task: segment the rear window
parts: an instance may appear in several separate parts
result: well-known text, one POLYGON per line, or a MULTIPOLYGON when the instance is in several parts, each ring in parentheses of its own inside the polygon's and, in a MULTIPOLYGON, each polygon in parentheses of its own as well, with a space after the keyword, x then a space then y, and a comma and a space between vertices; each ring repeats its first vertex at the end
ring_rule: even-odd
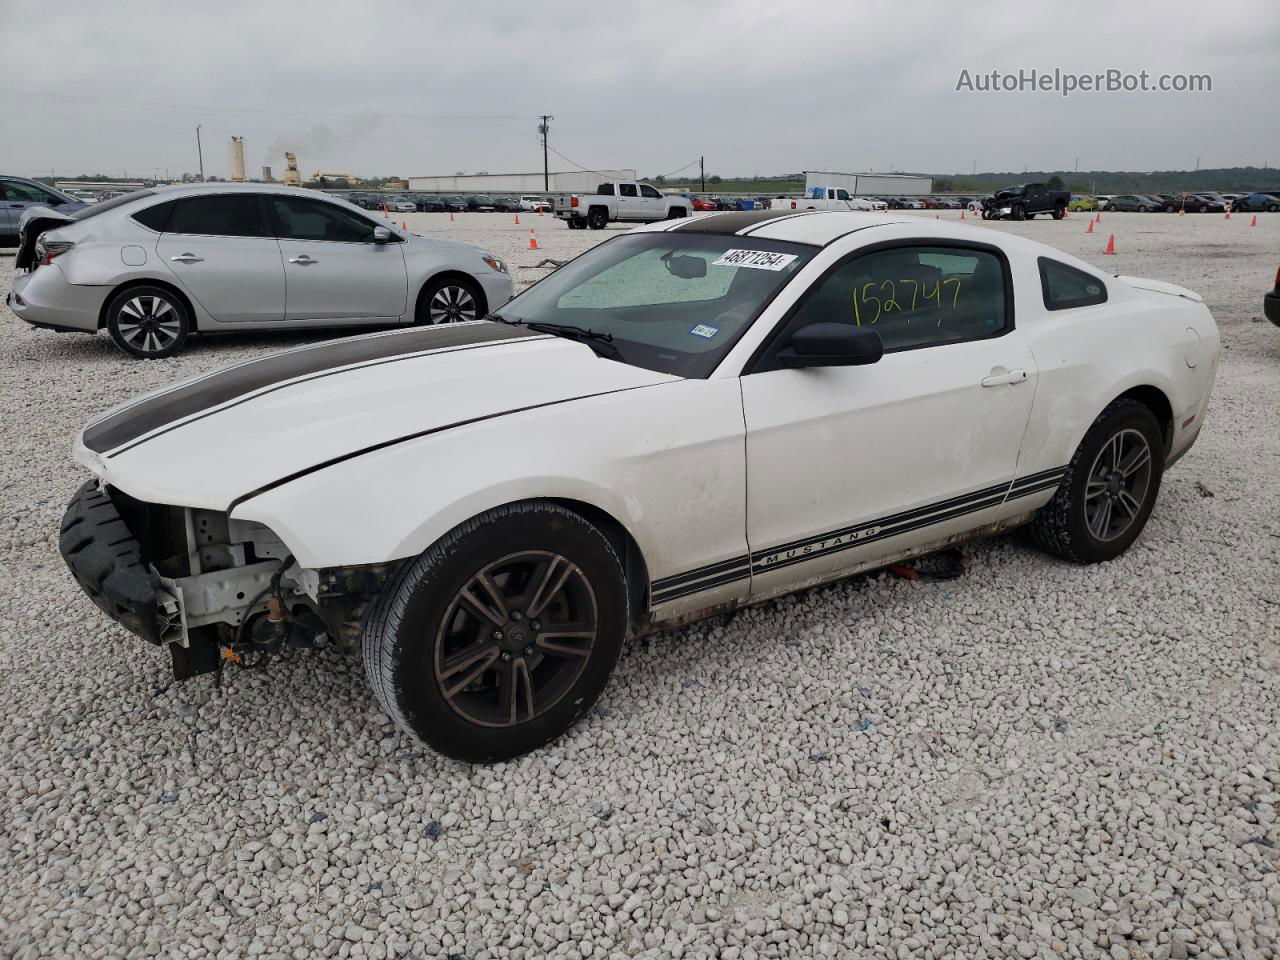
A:
POLYGON ((72 214, 71 219, 79 221, 85 220, 125 204, 134 202, 140 199, 154 195, 154 191, 141 190, 128 193, 92 204, 72 214))
POLYGON ((264 237, 270 235, 265 228, 259 197, 255 194, 215 194, 178 200, 169 218, 166 232, 179 234, 221 236, 264 237))
POLYGON ((1044 306, 1049 310, 1060 310, 1095 305, 1107 302, 1106 284, 1096 277, 1083 271, 1060 262, 1042 257, 1038 260, 1044 306))

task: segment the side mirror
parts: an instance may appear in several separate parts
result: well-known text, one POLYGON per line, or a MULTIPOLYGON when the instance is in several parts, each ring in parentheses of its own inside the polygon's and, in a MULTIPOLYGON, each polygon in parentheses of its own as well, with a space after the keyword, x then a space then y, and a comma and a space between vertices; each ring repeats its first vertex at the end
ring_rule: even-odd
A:
POLYGON ((374 243, 381 244, 389 242, 392 236, 391 232, 387 227, 381 226, 374 226, 372 237, 374 243))
POLYGON ((701 257, 686 255, 674 256, 668 253, 663 259, 667 271, 674 276, 683 279, 695 279, 704 278, 707 274, 707 261, 701 257))
POLYGON ((795 368, 863 365, 878 362, 883 355, 883 343, 875 330, 846 323, 823 322, 802 327, 793 334, 790 345, 779 353, 778 360, 783 366, 795 368))

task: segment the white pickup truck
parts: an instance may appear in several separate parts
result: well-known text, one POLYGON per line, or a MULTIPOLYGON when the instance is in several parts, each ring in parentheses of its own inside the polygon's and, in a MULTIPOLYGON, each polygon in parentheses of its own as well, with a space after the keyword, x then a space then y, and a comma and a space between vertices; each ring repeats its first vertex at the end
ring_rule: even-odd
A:
POLYGON ((600 185, 594 194, 566 194, 555 196, 552 200, 555 217, 566 220, 570 229, 603 229, 607 223, 615 221, 645 223, 689 216, 692 211, 692 202, 685 197, 664 195, 648 183, 628 182, 605 182, 600 185))
POLYGON ((806 196, 799 198, 776 198, 771 201, 771 209, 814 210, 846 210, 863 211, 882 210, 888 208, 884 201, 873 201, 851 195, 845 188, 825 188, 817 187, 809 190, 806 196))

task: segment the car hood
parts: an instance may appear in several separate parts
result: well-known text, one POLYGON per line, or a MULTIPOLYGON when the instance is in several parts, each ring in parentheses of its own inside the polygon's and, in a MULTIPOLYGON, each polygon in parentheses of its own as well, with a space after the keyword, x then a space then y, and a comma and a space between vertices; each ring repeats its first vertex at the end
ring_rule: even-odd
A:
POLYGON ((226 511, 250 495, 341 461, 416 438, 540 407, 675 381, 679 378, 599 357, 586 345, 493 322, 476 322, 363 336, 298 349, 228 367, 152 393, 116 408, 89 424, 75 442, 75 457, 104 481, 146 502, 226 511))

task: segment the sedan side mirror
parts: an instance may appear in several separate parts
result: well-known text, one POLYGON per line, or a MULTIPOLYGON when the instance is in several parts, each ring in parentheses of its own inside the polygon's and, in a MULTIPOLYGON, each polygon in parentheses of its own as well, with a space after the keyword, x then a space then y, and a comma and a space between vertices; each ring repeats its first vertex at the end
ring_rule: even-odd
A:
POLYGON ((390 241, 392 236, 391 232, 387 227, 381 226, 374 226, 372 237, 374 243, 382 244, 390 241))
POLYGON ((795 368, 863 365, 878 362, 883 355, 883 344, 877 332, 869 328, 845 323, 824 322, 807 325, 794 332, 789 346, 778 353, 778 360, 783 366, 795 368))

